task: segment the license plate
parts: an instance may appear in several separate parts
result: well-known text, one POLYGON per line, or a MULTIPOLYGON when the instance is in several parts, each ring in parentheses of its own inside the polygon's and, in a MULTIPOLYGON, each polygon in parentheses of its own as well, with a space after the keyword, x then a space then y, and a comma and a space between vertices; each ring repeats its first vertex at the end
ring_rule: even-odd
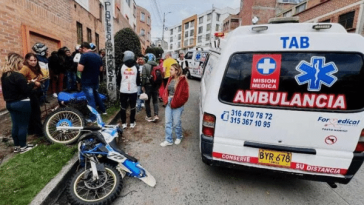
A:
POLYGON ((273 166, 277 166, 290 167, 291 163, 292 155, 293 154, 289 152, 285 152, 275 151, 269 150, 259 149, 259 157, 258 155, 259 160, 258 161, 259 163, 273 166))

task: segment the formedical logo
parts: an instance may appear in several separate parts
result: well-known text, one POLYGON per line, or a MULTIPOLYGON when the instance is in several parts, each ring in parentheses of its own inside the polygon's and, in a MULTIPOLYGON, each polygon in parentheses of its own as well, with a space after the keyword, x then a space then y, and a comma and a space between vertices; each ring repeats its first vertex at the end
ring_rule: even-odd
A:
POLYGON ((328 127, 331 126, 336 128, 340 128, 340 126, 358 126, 360 122, 360 120, 342 119, 329 118, 319 117, 317 121, 327 123, 324 125, 328 127))

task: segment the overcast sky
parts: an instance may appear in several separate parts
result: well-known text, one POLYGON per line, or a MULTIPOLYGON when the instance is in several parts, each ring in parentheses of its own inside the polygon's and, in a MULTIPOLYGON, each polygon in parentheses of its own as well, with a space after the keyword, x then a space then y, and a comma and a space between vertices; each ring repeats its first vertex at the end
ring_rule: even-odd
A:
MULTIPOLYGON (((169 28, 178 24, 182 22, 182 20, 195 14, 200 14, 212 8, 213 5, 216 8, 223 8, 228 6, 232 8, 240 8, 240 0, 135 0, 136 4, 146 9, 150 12, 152 20, 152 43, 157 37, 161 38, 162 34, 163 22, 163 13, 173 12, 167 15, 166 16, 165 27, 169 28), (158 18, 158 12, 154 2, 157 2, 160 15, 158 18)), ((166 31, 164 35, 168 34, 166 31)))

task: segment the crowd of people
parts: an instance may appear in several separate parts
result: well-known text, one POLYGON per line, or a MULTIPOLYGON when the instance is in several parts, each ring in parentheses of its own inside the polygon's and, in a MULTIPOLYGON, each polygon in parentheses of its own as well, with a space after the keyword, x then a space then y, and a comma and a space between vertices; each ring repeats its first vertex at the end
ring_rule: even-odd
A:
MULTIPOLYGON (((106 109, 98 93, 99 85, 104 79, 105 65, 105 49, 96 54, 96 45, 86 42, 76 46, 73 53, 66 47, 62 47, 57 51, 53 51, 48 58, 48 47, 42 43, 37 43, 32 47, 33 53, 28 53, 23 57, 16 53, 9 53, 4 64, 1 68, 1 80, 4 99, 12 120, 12 136, 14 143, 14 152, 23 153, 32 149, 35 145, 27 143, 27 135, 33 135, 40 137, 44 135, 42 127, 40 106, 44 103, 48 103, 47 94, 50 85, 53 98, 57 98, 59 93, 65 90, 69 92, 76 91, 83 91, 89 105, 106 115, 106 109)), ((167 53, 164 60, 157 63, 154 55, 141 55, 136 58, 135 53, 125 50, 122 65, 117 72, 117 85, 120 98, 122 128, 127 129, 126 112, 130 106, 130 128, 134 128, 136 124, 135 116, 137 111, 141 111, 144 106, 146 114, 145 120, 149 122, 157 122, 159 118, 159 111, 158 98, 162 101, 165 108, 165 139, 160 145, 164 147, 173 144, 172 133, 174 128, 176 135, 175 144, 180 144, 183 137, 182 133, 181 116, 189 96, 189 86, 180 63, 171 57, 171 53, 167 53), (150 103, 153 102, 153 117, 150 103)), ((96 122, 96 117, 92 113, 87 122, 96 122)))

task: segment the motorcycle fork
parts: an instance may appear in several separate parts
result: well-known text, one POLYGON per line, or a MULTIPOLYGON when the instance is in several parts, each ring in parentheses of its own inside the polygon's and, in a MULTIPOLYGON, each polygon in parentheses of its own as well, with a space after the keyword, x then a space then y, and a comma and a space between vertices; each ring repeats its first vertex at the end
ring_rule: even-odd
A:
POLYGON ((93 181, 99 180, 99 177, 96 164, 97 160, 95 157, 91 157, 93 158, 90 158, 90 161, 92 173, 93 177, 92 176, 93 181))

